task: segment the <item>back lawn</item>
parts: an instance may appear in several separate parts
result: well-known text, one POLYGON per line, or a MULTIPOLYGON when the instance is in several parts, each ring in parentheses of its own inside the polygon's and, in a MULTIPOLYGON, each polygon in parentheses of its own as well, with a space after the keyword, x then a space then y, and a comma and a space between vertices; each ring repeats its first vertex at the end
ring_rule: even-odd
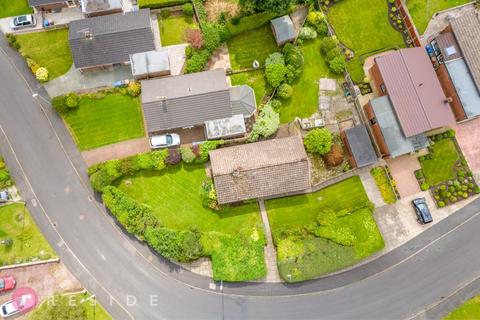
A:
POLYGON ((27 0, 0 0, 0 18, 10 17, 25 14, 32 13, 33 11, 29 6, 27 0))
POLYGON ((163 225, 172 229, 181 230, 196 227, 202 231, 214 231, 231 234, 237 234, 240 228, 254 227, 262 224, 258 211, 258 207, 256 203, 226 208, 222 213, 206 208, 202 204, 200 190, 203 182, 206 178, 206 172, 203 164, 181 164, 173 166, 168 166, 161 172, 142 172, 134 176, 123 179, 119 185, 120 189, 139 202, 151 206, 163 225))
POLYGON ((266 94, 271 93, 273 89, 270 87, 266 81, 265 75, 263 70, 255 70, 257 71, 252 71, 235 74, 231 75, 231 79, 232 85, 248 85, 254 90, 257 104, 258 107, 260 105, 263 98, 266 94))
POLYGON ((187 17, 183 15, 173 15, 163 19, 159 13, 158 17, 158 21, 160 32, 160 37, 162 46, 167 46, 179 44, 186 43, 185 36, 187 29, 197 29, 199 28, 196 22, 193 18, 187 17))
POLYGON ((6 241, 6 243, 0 245, 0 265, 6 265, 31 261, 34 258, 41 260, 49 259, 57 255, 43 236, 38 228, 35 224, 27 210, 25 209, 23 204, 11 204, 0 207, 0 241, 6 241), (7 244, 11 241, 10 245, 7 244))
POLYGON ((277 261, 281 277, 288 282, 296 282, 311 279, 352 265, 380 250, 384 247, 384 242, 373 217, 368 198, 358 175, 315 193, 267 201, 266 205, 272 231, 277 248, 277 261))
POLYGON ((422 34, 424 33, 427 27, 430 20, 436 12, 471 2, 471 0, 409 0, 405 2, 412 18, 419 33, 422 34))
POLYGON ((251 31, 244 32, 230 39, 227 43, 229 51, 232 70, 239 70, 248 68, 252 68, 252 63, 256 60, 261 64, 259 65, 264 66, 265 60, 271 53, 279 51, 279 50, 269 24, 251 31))
POLYGON ((386 0, 370 0, 368 3, 363 0, 345 0, 337 3, 330 7, 328 14, 328 18, 335 31, 338 38, 344 45, 354 51, 355 57, 349 64, 348 68, 354 81, 359 82, 364 78, 363 66, 363 62, 366 57, 384 51, 399 47, 405 47, 401 34, 394 29, 390 24, 388 20, 388 6, 386 0))
POLYGON ((108 94, 102 99, 89 98, 87 94, 80 98, 79 107, 75 110, 65 115, 64 118, 80 150, 86 150, 122 141, 144 136, 143 122, 139 99, 126 95, 116 93, 114 94, 108 94))
POLYGON ((69 70, 73 63, 73 58, 72 58, 68 41, 68 28, 55 30, 16 35, 17 43, 20 43, 20 51, 26 54, 42 67, 46 67, 49 72, 49 81, 64 74, 69 70))
POLYGON ((430 147, 432 156, 431 159, 426 159, 420 162, 427 183, 433 186, 447 180, 455 178, 455 173, 454 168, 456 163, 460 160, 460 156, 453 141, 450 139, 446 139, 435 142, 433 146, 430 147))
POLYGON ((304 70, 300 78, 293 84, 293 95, 288 101, 284 101, 283 105, 279 111, 281 123, 287 123, 293 121, 297 117, 309 117, 318 110, 319 81, 321 77, 332 78, 339 78, 340 76, 333 74, 328 67, 325 61, 320 54, 321 39, 319 39, 306 43, 301 47, 304 55, 304 70))
POLYGON ((469 300, 459 307, 446 316, 443 320, 453 320, 480 319, 480 296, 477 296, 469 300))

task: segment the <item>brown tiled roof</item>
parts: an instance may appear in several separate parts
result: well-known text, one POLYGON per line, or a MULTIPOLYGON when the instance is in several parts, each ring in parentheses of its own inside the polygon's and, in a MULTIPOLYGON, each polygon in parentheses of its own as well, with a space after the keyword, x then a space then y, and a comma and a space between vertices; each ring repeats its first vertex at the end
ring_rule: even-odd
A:
POLYGON ((467 12, 463 15, 451 21, 451 25, 455 36, 460 47, 464 55, 473 78, 477 87, 480 91, 480 37, 479 33, 480 27, 480 21, 476 12, 472 10, 467 12))
POLYGON ((278 195, 305 190, 310 187, 310 170, 307 156, 300 136, 288 137, 290 138, 277 139, 225 148, 220 149, 210 152, 211 166, 219 204, 222 204, 278 195))
POLYGON ((410 137, 438 128, 455 123, 454 117, 429 58, 423 47, 402 49, 383 56, 377 57, 376 61, 389 96, 402 129, 405 136, 410 137))

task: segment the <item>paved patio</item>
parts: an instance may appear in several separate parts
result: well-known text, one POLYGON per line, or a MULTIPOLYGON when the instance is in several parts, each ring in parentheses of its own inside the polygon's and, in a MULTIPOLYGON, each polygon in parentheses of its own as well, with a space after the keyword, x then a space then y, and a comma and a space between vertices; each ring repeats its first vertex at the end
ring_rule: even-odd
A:
POLYGON ((480 148, 479 144, 480 140, 480 118, 472 120, 459 124, 454 128, 456 132, 456 138, 459 145, 473 173, 480 173, 480 148))
POLYGON ((109 160, 120 159, 140 153, 148 152, 151 150, 149 144, 148 139, 144 137, 143 138, 133 139, 102 147, 82 152, 82 156, 88 166, 107 161, 109 160))
POLYGON ((396 182, 397 188, 401 197, 406 197, 417 193, 421 191, 417 180, 413 172, 421 168, 419 162, 417 158, 409 155, 405 155, 394 159, 387 159, 386 161, 390 170, 391 174, 393 178, 396 182))

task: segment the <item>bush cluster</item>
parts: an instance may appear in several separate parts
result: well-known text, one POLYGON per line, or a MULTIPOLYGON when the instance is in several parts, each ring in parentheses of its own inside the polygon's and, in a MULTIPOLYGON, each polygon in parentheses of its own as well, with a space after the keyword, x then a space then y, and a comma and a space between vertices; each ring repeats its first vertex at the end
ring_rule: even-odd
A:
POLYGON ((318 36, 323 37, 327 35, 328 33, 328 28, 327 21, 326 17, 324 13, 320 11, 310 11, 307 17, 306 24, 308 27, 312 28, 316 32, 318 36))
POLYGON ((186 3, 182 6, 182 10, 185 16, 189 17, 193 17, 194 13, 194 9, 192 4, 190 3, 186 3))
POLYGON ((278 113, 274 111, 270 103, 267 103, 263 108, 260 113, 259 117, 257 118, 255 123, 248 137, 248 142, 253 142, 257 141, 261 137, 267 138, 275 134, 277 131, 280 124, 280 118, 278 113))
POLYGON ((9 187, 13 185, 13 180, 12 180, 9 172, 3 157, 0 156, 0 189, 8 188, 9 187))
POLYGON ((316 31, 313 28, 309 27, 304 27, 300 30, 299 37, 300 39, 305 40, 311 40, 316 39, 318 35, 316 31))
POLYGON ((72 111, 78 108, 80 99, 78 95, 74 92, 70 92, 70 93, 52 98, 52 106, 55 111, 60 114, 63 115, 67 114, 72 111))
POLYGON ((346 67, 346 61, 345 56, 342 51, 338 46, 338 40, 334 37, 326 37, 322 40, 321 47, 321 52, 327 63, 331 71, 336 74, 342 74, 346 67))
POLYGON ((155 251, 164 257, 181 262, 189 262, 197 259, 203 256, 203 249, 200 240, 202 234, 197 230, 186 230, 178 231, 162 227, 155 227, 153 228, 148 228, 145 234, 145 240, 155 251))
POLYGON ((127 92, 130 96, 135 97, 139 96, 141 92, 141 85, 140 83, 136 81, 131 81, 133 82, 129 82, 127 88, 127 92))
POLYGON ((323 155, 327 154, 331 149, 333 141, 333 137, 331 132, 325 128, 321 128, 319 129, 314 129, 309 132, 304 138, 304 144, 306 148, 307 152, 316 154, 323 155))
POLYGON ((184 147, 180 148, 181 158, 186 163, 204 163, 208 161, 209 157, 209 152, 217 148, 225 143, 224 140, 208 140, 198 145, 194 145, 190 147, 184 147))
POLYGON ((212 179, 207 178, 203 181, 202 186, 200 193, 202 199, 202 203, 204 207, 219 211, 221 209, 218 203, 216 190, 213 182, 212 179))
POLYGON ((143 170, 163 170, 166 166, 165 161, 168 155, 168 150, 161 150, 159 151, 154 151, 140 154, 119 160, 112 160, 90 167, 89 170, 90 181, 93 189, 98 192, 103 192, 104 188, 111 185, 116 180, 123 176, 132 175, 138 171, 143 170))

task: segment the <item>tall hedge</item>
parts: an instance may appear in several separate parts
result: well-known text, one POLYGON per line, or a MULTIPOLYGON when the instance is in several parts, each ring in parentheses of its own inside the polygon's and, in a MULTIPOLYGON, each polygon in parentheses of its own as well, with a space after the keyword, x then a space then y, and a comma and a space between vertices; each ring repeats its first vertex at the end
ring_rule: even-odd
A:
POLYGON ((190 1, 188 0, 138 0, 138 4, 140 8, 149 8, 151 9, 160 8, 184 4, 190 1))

